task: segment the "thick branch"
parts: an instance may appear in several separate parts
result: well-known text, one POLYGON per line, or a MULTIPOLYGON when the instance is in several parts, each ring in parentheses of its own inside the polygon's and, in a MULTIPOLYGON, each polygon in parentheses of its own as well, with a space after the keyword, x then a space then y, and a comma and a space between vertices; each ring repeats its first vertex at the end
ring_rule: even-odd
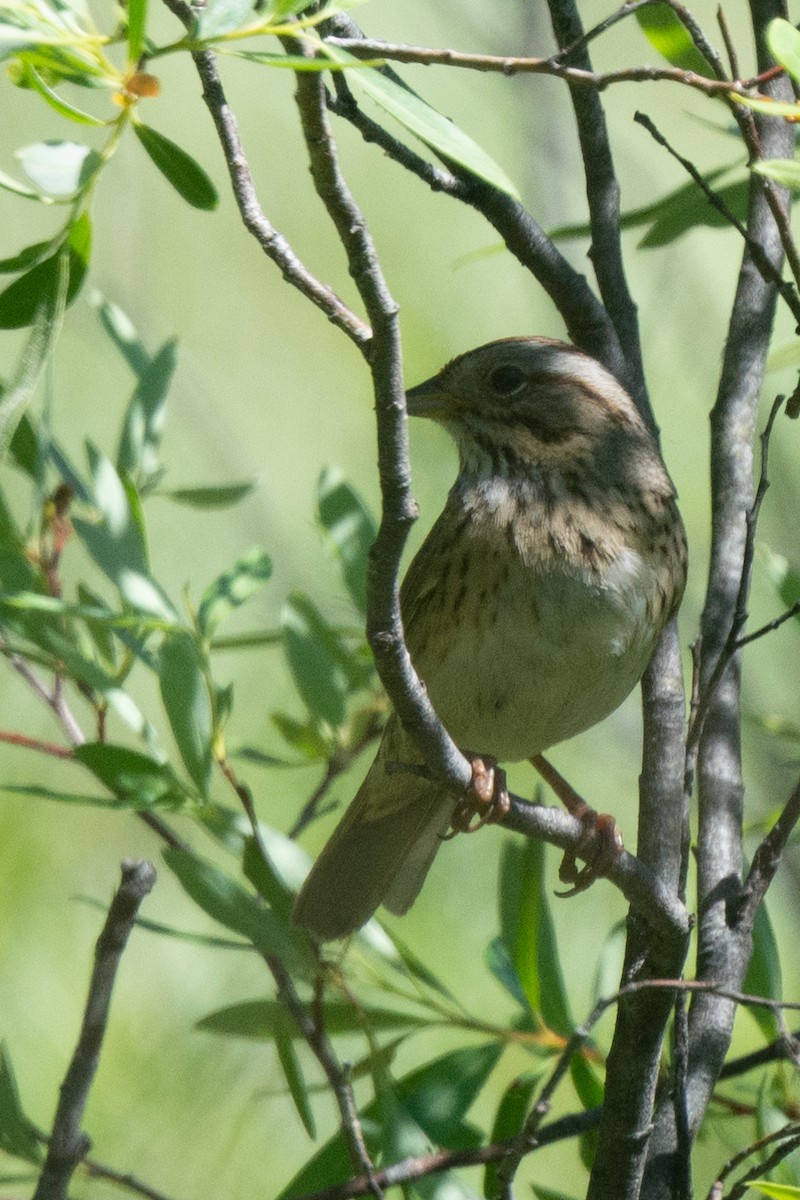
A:
MULTIPOLYGON (((776 299, 776 287, 765 281, 746 246, 730 324, 719 391, 712 415, 712 541, 707 598, 702 620, 701 691, 707 683, 722 652, 735 614, 742 579, 747 531, 746 515, 753 498, 753 446, 758 399, 763 377, 776 299)), ((742 782, 740 736, 740 669, 736 655, 715 690, 705 721, 699 764, 700 814, 698 849, 699 924, 698 976, 736 987, 744 977, 751 950, 751 925, 735 919, 741 891, 742 782)), ((689 1021, 689 1070, 686 1099, 690 1133, 696 1133, 727 1051, 734 1014, 733 1002, 707 993, 693 998, 689 1021)), ((671 1196, 675 1146, 675 1119, 671 1104, 665 1099, 658 1112, 643 1193, 654 1200, 671 1196)), ((780 233, 759 184, 752 182, 747 231, 775 268, 779 268, 782 252, 780 233)), ((769 157, 790 157, 794 134, 783 122, 765 121, 760 125, 764 148, 769 157)), ((769 19, 782 14, 782 5, 774 0, 752 0, 751 9, 762 70, 769 65, 762 38, 769 19)), ((774 85, 780 98, 790 98, 785 79, 774 85)))
POLYGON ((66 1200, 70 1179, 75 1168, 90 1149, 90 1139, 80 1129, 86 1103, 96 1070, 107 1023, 112 991, 118 967, 140 905, 155 883, 155 870, 149 862, 123 861, 122 880, 111 904, 104 927, 96 945, 95 962, 79 1040, 62 1085, 47 1154, 33 1200, 66 1200))
MULTIPOLYGON (((629 290, 623 262, 620 229, 620 192, 613 161, 603 105, 598 91, 573 85, 570 91, 583 161, 591 234, 590 254, 602 300, 616 330, 628 366, 623 380, 652 429, 655 423, 645 386, 637 312, 629 290)), ((552 24, 559 47, 564 48, 581 42, 584 32, 577 6, 570 0, 548 0, 552 24)), ((591 72, 588 48, 584 45, 569 54, 569 63, 591 72)))

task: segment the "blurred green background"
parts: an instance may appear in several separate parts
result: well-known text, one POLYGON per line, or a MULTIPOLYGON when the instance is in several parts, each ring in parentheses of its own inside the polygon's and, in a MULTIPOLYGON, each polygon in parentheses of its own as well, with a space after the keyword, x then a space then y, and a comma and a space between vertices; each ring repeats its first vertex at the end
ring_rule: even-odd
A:
MULTIPOLYGON (((150 351, 174 334, 181 344, 164 448, 171 486, 260 475, 262 484, 242 506, 219 514, 195 514, 155 498, 148 502, 153 562, 177 602, 185 585, 193 597, 254 542, 272 555, 276 571, 265 591, 236 618, 236 628, 275 627, 285 595, 301 586, 333 620, 352 621, 352 612, 314 519, 314 486, 324 466, 336 464, 377 507, 374 426, 367 373, 350 343, 283 281, 242 227, 227 191, 223 163, 190 60, 173 56, 160 61, 161 98, 144 102, 146 120, 196 155, 223 194, 214 215, 188 209, 129 137, 105 175, 94 208, 96 239, 90 283, 129 313, 150 351)), ((250 956, 205 950, 140 931, 134 934, 121 968, 108 1035, 86 1120, 99 1159, 138 1174, 173 1198, 272 1196, 309 1155, 311 1146, 284 1095, 271 1046, 220 1039, 193 1030, 194 1021, 225 1003, 271 993, 271 980, 250 956)), ((0 796, 0 1032, 9 1045, 29 1115, 46 1128, 78 1029, 100 915, 75 897, 109 900, 122 856, 160 856, 157 840, 131 816, 0 796)), ((497 337, 530 332, 563 337, 563 324, 536 284, 507 253, 484 254, 498 240, 478 215, 428 191, 336 121, 344 169, 369 221, 392 292, 400 304, 408 381, 424 379, 452 355, 497 337)), ((681 621, 684 646, 695 638, 706 573, 708 532, 707 428, 741 248, 734 232, 701 228, 660 249, 638 249, 642 229, 624 235, 632 285, 640 310, 650 385, 690 538, 692 575, 681 621)), ((557 81, 408 67, 404 77, 495 156, 545 229, 586 219, 582 179, 566 89, 557 81)), ((355 305, 342 254, 311 184, 293 102, 291 73, 229 61, 221 66, 265 210, 313 271, 355 305)), ((510 1004, 481 962, 483 947, 496 930, 496 863, 506 833, 493 829, 447 844, 412 914, 395 926, 477 1016, 502 1020, 510 1004)), ((663 85, 618 86, 605 93, 625 211, 646 205, 685 183, 677 166, 631 119, 637 107, 647 111, 677 147, 704 170, 743 159, 723 108, 684 89, 663 85)), ((133 379, 83 296, 69 312, 51 376, 56 431, 77 460, 86 434, 111 453, 133 379)), ((493 52, 546 53, 551 47, 543 5, 497 4, 373 0, 354 13, 368 34, 394 40, 493 52)), ((598 809, 614 811, 630 848, 634 846, 640 719, 635 695, 607 722, 553 753, 554 762, 598 809)), ((270 711, 302 712, 277 649, 221 657, 217 677, 235 680, 236 708, 229 741, 279 750, 270 711)), ((575 1017, 588 1010, 601 944, 625 910, 618 893, 601 881, 586 895, 553 906, 575 1017)), ((797 717, 800 639, 795 623, 748 651, 745 687, 748 714, 797 717)), ((781 419, 775 435, 773 483, 762 524, 762 539, 798 565, 796 428, 781 419)), ((746 730, 748 813, 758 823, 784 802, 796 769, 796 747, 770 738, 750 719, 746 730)), ((50 137, 74 137, 76 133, 33 96, 4 81, 0 95, 0 170, 15 173, 14 148, 50 137)), ((411 429, 414 490, 422 511, 412 549, 435 517, 454 474, 455 454, 442 430, 427 425, 411 429)), ((319 771, 244 769, 263 821, 286 831, 318 780, 319 771)), ((0 727, 58 740, 60 729, 8 666, 0 668, 0 727)), ((55 229, 59 215, 3 192, 0 196, 0 256, 4 257, 55 229)), ((79 791, 78 769, 3 746, 0 783, 37 782, 79 791)), ((163 869, 144 915, 189 929, 214 931, 163 869)), ((637 26, 628 20, 596 44, 597 67, 657 60, 637 26)), ((524 1177, 547 1182, 558 1164, 559 1188, 578 1195, 586 1175, 569 1144, 533 1156, 524 1177)), ((785 870, 769 902, 781 942, 791 930, 798 900, 796 873, 785 870)), ((489 1122, 502 1087, 530 1063, 521 1051, 508 1051, 475 1112, 489 1122)), ((780 612, 780 603, 759 559, 751 610, 756 624, 780 612)), ((399 1072, 460 1041, 425 1033, 400 1051, 399 1072)), ((0 342, 0 374, 10 374, 23 338, 7 333, 0 342)), ((334 825, 333 815, 310 828, 302 843, 314 855, 334 825)), ((737 1027, 737 1048, 757 1045, 756 1025, 745 1015, 737 1027)), ((791 371, 770 374, 765 400, 794 386, 791 371)), ((745 73, 753 63, 746 28, 733 25, 745 73)), ((571 260, 589 274, 585 240, 564 243, 571 260)), ((585 0, 580 7, 587 26, 606 15, 609 5, 585 0)), ((176 37, 176 22, 154 8, 156 37, 176 37)), ((365 762, 333 790, 338 802, 348 801, 365 762)), ((72 1194, 112 1195, 110 1186, 76 1180, 72 1194)), ((510 776, 513 789, 531 794, 531 772, 517 767, 510 776)), ((727 1156, 716 1137, 705 1144, 709 1171, 727 1156)), ((702 2, 693 10, 715 37, 714 3, 702 2)), ((335 1127, 328 1097, 318 1103, 323 1136, 335 1127)), ((792 324, 780 311, 776 347, 792 341, 792 324)), ((787 997, 799 981, 795 960, 783 962, 787 997)), ((140 702, 157 714, 155 690, 143 680, 140 702)), ((72 546, 63 565, 67 582, 77 567, 72 546)), ((607 1046, 612 1024, 607 1017, 598 1037, 607 1046)), ((554 883, 557 855, 547 852, 554 883)))

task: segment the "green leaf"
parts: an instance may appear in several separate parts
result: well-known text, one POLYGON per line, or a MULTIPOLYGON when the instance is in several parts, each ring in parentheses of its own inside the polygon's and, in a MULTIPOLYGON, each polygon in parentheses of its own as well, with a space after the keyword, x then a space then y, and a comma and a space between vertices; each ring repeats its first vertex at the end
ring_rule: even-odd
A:
POLYGON ((766 559, 768 575, 777 590, 781 600, 787 609, 792 607, 800 601, 800 570, 793 568, 785 558, 770 549, 765 549, 764 554, 766 559))
POLYGON ((100 164, 100 156, 87 145, 64 140, 54 140, 32 144, 17 150, 16 156, 25 175, 44 192, 57 197, 71 196, 76 193, 100 164))
POLYGON ((274 1036, 275 1046, 284 1075, 297 1112, 306 1131, 312 1139, 316 1139, 316 1125, 302 1068, 293 1043, 293 1033, 296 1028, 295 1023, 285 1008, 281 1005, 278 1015, 274 1036))
POLYGON ((186 794, 168 765, 160 763, 146 755, 123 746, 98 742, 85 744, 74 749, 74 758, 83 765, 124 804, 144 809, 159 805, 171 805, 182 804, 186 798, 186 794))
POLYGON ((528 839, 524 845, 508 842, 504 848, 501 872, 501 919, 502 935, 533 1013, 538 1013, 550 1028, 564 1036, 569 1036, 574 1028, 568 998, 560 965, 556 938, 544 883, 544 845, 533 839, 528 839))
POLYGON ((464 1048, 450 1052, 406 1076, 397 1086, 397 1092, 413 1117, 436 1144, 452 1149, 465 1148, 465 1137, 468 1145, 474 1134, 461 1123, 497 1063, 502 1052, 502 1046, 494 1043, 481 1046, 464 1048))
POLYGON ((328 467, 321 475, 317 490, 317 499, 320 519, 338 553, 345 583, 350 596, 361 612, 366 611, 366 588, 368 553, 377 533, 377 526, 369 510, 357 492, 345 479, 340 470, 328 467))
POLYGON ((286 714, 275 712, 269 717, 277 729, 293 750, 310 760, 327 759, 332 751, 332 742, 324 736, 315 721, 301 722, 286 714))
MULTIPOLYGON (((522 1075, 513 1080, 502 1095, 489 1138, 491 1144, 518 1135, 522 1129, 534 1094, 541 1077, 541 1073, 522 1075)), ((500 1192, 500 1182, 498 1178, 498 1163, 488 1163, 485 1169, 483 1183, 483 1195, 489 1200, 493 1200, 500 1192)))
POLYGON ((131 320, 121 308, 107 299, 99 292, 95 290, 90 294, 90 302, 96 307, 102 326, 124 357, 135 374, 140 377, 147 372, 151 363, 151 357, 145 348, 131 320))
MULTIPOLYGON (((413 93, 375 70, 356 69, 349 72, 348 81, 354 91, 359 89, 367 94, 382 108, 436 153, 459 164, 484 181, 515 199, 519 199, 518 191, 509 178, 488 154, 454 124, 413 93)), ((319 48, 335 62, 351 67, 359 65, 358 60, 344 50, 325 44, 319 48)))
POLYGON ((178 617, 170 601, 150 575, 146 542, 142 531, 140 506, 132 482, 124 483, 110 461, 89 442, 87 449, 93 480, 93 501, 98 511, 96 519, 87 519, 73 515, 73 526, 95 562, 119 590, 125 601, 137 611, 153 616, 169 624, 178 624, 178 617))
MULTIPOLYGON (((46 204, 54 203, 49 197, 42 196, 41 193, 22 184, 4 172, 0 171, 0 187, 16 195, 46 204)), ((2 48, 0 45, 0 60, 2 57, 2 48)))
POLYGON ((212 762, 212 714, 210 700, 197 644, 189 633, 175 633, 166 637, 160 650, 159 680, 162 699, 183 762, 189 775, 204 798, 208 795, 212 762))
POLYGON ((53 241, 49 240, 31 245, 25 248, 16 255, 0 261, 0 273, 16 273, 26 270, 40 262, 53 248, 53 241))
MULTIPOLYGON (((753 928, 753 951, 742 988, 747 993, 779 1001, 782 997, 782 976, 778 946, 766 906, 763 902, 757 910, 753 928)), ((780 1036, 780 1029, 775 1010, 753 1005, 747 1009, 767 1040, 771 1041, 780 1036)))
POLYGON ((23 1111, 16 1079, 7 1045, 4 1041, 0 1043, 0 1149, 13 1156, 35 1164, 42 1163, 42 1150, 35 1133, 35 1127, 23 1111))
MULTIPOLYGON (((800 163, 796 160, 763 160, 753 164, 752 170, 756 173, 773 180, 781 185, 791 189, 800 189, 800 163)), ((796 114, 800 117, 800 106, 796 114)))
MULTIPOLYGON (((264 1040, 274 1037, 283 1008, 279 1001, 267 1000, 252 1000, 238 1003, 216 1011, 201 1019, 197 1024, 198 1029, 218 1035, 253 1040, 264 1040)), ((332 1000, 324 1005, 325 1029, 330 1036, 345 1035, 363 1032, 365 1024, 374 1032, 392 1030, 422 1028, 429 1024, 426 1018, 386 1009, 369 1007, 359 1013, 352 1004, 332 1000)), ((294 1025, 292 1037, 300 1036, 294 1025)))
POLYGON ((502 938, 497 937, 486 946, 484 957, 489 970, 523 1010, 527 1014, 531 1013, 530 1005, 507 947, 502 938))
POLYGON ((198 627, 203 637, 210 638, 220 624, 234 611, 260 590, 271 576, 272 562, 268 555, 258 547, 253 547, 226 572, 218 577, 206 590, 201 598, 198 614, 198 627))
POLYGON ((767 25, 766 40, 768 49, 777 62, 781 64, 795 81, 800 81, 800 32, 788 21, 782 18, 775 18, 767 25))
MULTIPOLYGON (((692 183, 686 190, 682 189, 654 208, 652 225, 639 243, 639 247, 646 249, 664 246, 672 243, 685 233, 699 226, 714 228, 730 228, 730 222, 721 212, 709 203, 701 189, 692 183)), ((748 180, 740 180, 716 189, 717 196, 735 216, 745 219, 748 200, 748 180)))
POLYGON ((147 0, 128 0, 127 7, 127 18, 128 58, 130 63, 134 65, 138 64, 144 44, 147 10, 147 0))
POLYGON ((766 1180, 747 1179, 748 1188, 757 1188, 760 1192, 771 1200, 798 1200, 800 1197, 800 1187, 782 1184, 776 1184, 766 1180))
POLYGON ((289 971, 305 979, 313 978, 315 970, 313 957, 307 940, 300 930, 290 925, 268 909, 253 895, 211 863, 188 851, 169 849, 164 851, 164 859, 190 897, 212 918, 245 937, 263 955, 279 958, 289 971))
MULTIPOLYGON (((59 250, 19 277, 0 294, 0 329, 16 329, 32 324, 42 304, 57 307, 61 278, 63 251, 59 250)), ((76 297, 87 271, 91 239, 91 226, 89 216, 84 213, 71 227, 64 245, 68 253, 68 277, 65 302, 67 306, 76 297)))
POLYGON ((691 71, 701 76, 714 77, 714 72, 712 66, 696 47, 689 33, 672 8, 666 4, 653 4, 636 10, 636 18, 651 45, 672 65, 686 71, 691 71))
MULTIPOLYGON (((493 1045, 453 1052, 425 1065, 397 1082, 393 1089, 395 1103, 419 1126, 431 1141, 452 1148, 474 1147, 480 1140, 480 1136, 462 1123, 462 1118, 486 1081, 501 1052, 501 1047, 493 1045)), ((337 1134, 304 1166, 281 1193, 277 1200, 285 1200, 346 1181, 351 1175, 350 1160, 340 1134, 337 1134)), ((366 1106, 360 1116, 369 1145, 380 1138, 386 1113, 386 1096, 366 1106)), ((467 1194, 459 1183, 453 1195, 459 1200, 467 1194)), ((444 1181, 450 1184, 455 1177, 447 1175, 444 1181)), ((426 1191, 424 1195, 432 1199, 437 1195, 426 1191)), ((448 1193, 446 1188, 440 1200, 448 1193)))
POLYGON ((167 395, 177 362, 177 343, 171 339, 142 367, 137 385, 127 408, 117 458, 117 466, 120 473, 128 473, 140 488, 160 473, 159 451, 165 420, 167 395))
MULTIPOLYGON (((66 301, 68 268, 66 256, 61 254, 56 257, 52 291, 38 303, 32 317, 32 327, 23 349, 12 380, 6 390, 0 394, 0 462, 4 458, 19 422, 32 398, 61 328, 66 301)), ((10 288, 2 296, 7 296, 10 288)), ((38 467, 38 451, 37 447, 37 471, 38 467)))
POLYGON ((126 800, 110 800, 106 797, 84 793, 69 792, 37 785, 27 785, 1 784, 2 793, 9 795, 49 801, 57 803, 87 807, 121 808, 126 807, 137 809, 150 806, 141 804, 138 798, 130 797, 126 800))
POLYGON ((253 0, 210 0, 198 16, 194 34, 194 38, 199 41, 207 41, 221 36, 241 26, 248 15, 253 14, 253 0))
POLYGON ((218 194, 207 174, 189 154, 166 137, 140 122, 134 122, 133 128, 141 144, 155 165, 183 198, 192 206, 204 210, 213 210, 218 205, 218 194))
POLYGON ((347 649, 338 633, 327 623, 311 600, 303 593, 293 593, 284 604, 281 616, 285 650, 295 684, 310 712, 316 717, 334 726, 343 724, 346 714, 346 700, 350 692, 364 686, 371 676, 371 664, 365 664, 347 649))
MULTIPOLYGON (((42 76, 28 61, 25 65, 25 83, 37 91, 43 98, 47 104, 62 116, 78 124, 99 127, 107 126, 110 122, 98 118, 80 109, 66 101, 48 85, 42 76)), ((101 164, 100 157, 96 156, 92 159, 91 170, 95 169, 101 164)))
POLYGON ((40 469, 39 441, 37 432, 27 413, 23 413, 17 424, 9 444, 9 452, 17 467, 28 475, 32 480, 37 481, 40 469))
POLYGON ((214 485, 160 490, 158 494, 177 503, 200 509, 222 509, 234 506, 250 495, 259 482, 258 477, 246 480, 214 485))
MULTIPOLYGON (((572 1056, 570 1063, 570 1074, 578 1096, 585 1110, 595 1109, 602 1105, 604 1096, 603 1084, 592 1066, 581 1053, 572 1056)), ((579 1148, 582 1161, 587 1170, 591 1170, 595 1156, 598 1137, 597 1129, 593 1129, 581 1135, 579 1142, 579 1148)))

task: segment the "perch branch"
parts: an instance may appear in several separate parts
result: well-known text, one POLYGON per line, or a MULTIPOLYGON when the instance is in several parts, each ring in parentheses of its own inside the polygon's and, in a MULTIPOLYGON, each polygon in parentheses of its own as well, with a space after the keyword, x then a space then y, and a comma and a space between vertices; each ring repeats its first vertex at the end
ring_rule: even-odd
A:
POLYGON ((112 992, 120 960, 141 904, 154 885, 157 876, 150 862, 124 860, 121 883, 113 899, 102 931, 96 945, 94 966, 79 1040, 63 1082, 46 1157, 34 1195, 34 1200, 66 1200, 70 1179, 76 1167, 87 1154, 91 1144, 89 1137, 80 1130, 86 1103, 96 1070, 108 1019, 112 992))

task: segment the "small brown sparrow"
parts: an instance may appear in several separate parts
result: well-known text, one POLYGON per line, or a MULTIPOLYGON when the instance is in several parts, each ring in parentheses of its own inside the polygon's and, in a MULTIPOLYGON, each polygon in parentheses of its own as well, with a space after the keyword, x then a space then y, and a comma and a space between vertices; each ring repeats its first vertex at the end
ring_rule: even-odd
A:
MULTIPOLYGON (((603 366, 572 346, 541 338, 510 338, 480 347, 451 361, 437 376, 407 392, 408 413, 434 419, 448 430, 457 444, 461 467, 443 510, 409 568, 400 591, 406 641, 415 666, 442 721, 458 746, 503 761, 527 760, 604 719, 626 698, 644 673, 659 634, 680 603, 686 579, 686 541, 673 487, 653 438, 627 392, 603 366)), ((415 900, 460 798, 417 771, 401 769, 423 761, 396 715, 391 715, 369 773, 312 870, 296 901, 294 920, 322 940, 343 937, 362 925, 381 903, 402 915, 415 900)))

